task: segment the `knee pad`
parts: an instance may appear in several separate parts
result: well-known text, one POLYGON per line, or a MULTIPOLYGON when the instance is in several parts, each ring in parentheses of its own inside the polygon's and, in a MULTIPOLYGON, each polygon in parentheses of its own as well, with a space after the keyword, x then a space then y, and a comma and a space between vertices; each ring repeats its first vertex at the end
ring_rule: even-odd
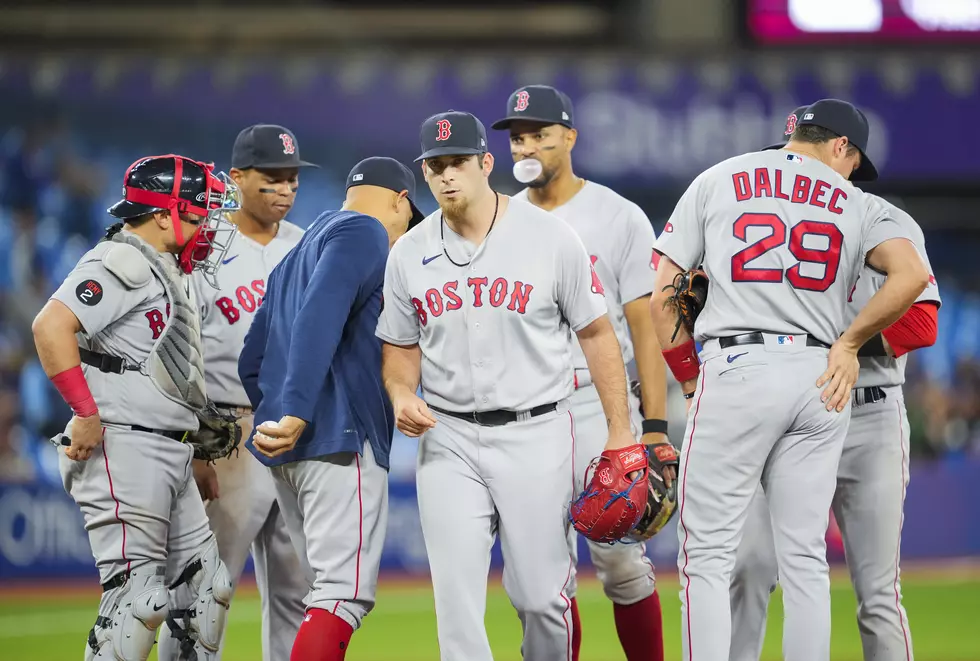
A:
POLYGON ((99 616, 90 632, 85 660, 110 659, 114 661, 146 661, 155 642, 157 630, 169 614, 168 592, 164 582, 166 569, 165 565, 147 564, 115 577, 103 585, 103 595, 99 616))
POLYGON ((227 614, 234 591, 234 586, 226 567, 218 556, 216 543, 212 541, 201 555, 189 563, 178 579, 171 586, 171 608, 166 622, 179 646, 179 661, 203 661, 214 658, 219 650, 227 618, 227 614))
POLYGON ((645 545, 641 543, 635 544, 589 544, 590 553, 598 578, 602 584, 605 595, 616 604, 627 605, 635 603, 652 595, 656 588, 653 564, 645 557, 645 545))

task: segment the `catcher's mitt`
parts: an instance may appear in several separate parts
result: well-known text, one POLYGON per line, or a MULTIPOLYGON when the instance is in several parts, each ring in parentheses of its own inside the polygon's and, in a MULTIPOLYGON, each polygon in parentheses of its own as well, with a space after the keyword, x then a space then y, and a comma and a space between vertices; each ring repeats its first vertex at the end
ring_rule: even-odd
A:
POLYGON ((236 452, 242 437, 242 430, 238 423, 235 415, 218 410, 211 401, 197 413, 200 423, 199 431, 189 434, 187 441, 193 446, 195 459, 201 459, 211 462, 229 456, 232 452, 236 452))
POLYGON ((649 467, 647 484, 648 490, 646 506, 636 526, 627 537, 635 541, 646 541, 658 533, 671 519, 677 509, 677 477, 672 482, 671 487, 667 489, 663 476, 664 468, 675 467, 675 473, 679 464, 678 453, 671 443, 661 443, 647 446, 649 467))
POLYGON ((584 490, 571 504, 569 510, 569 519, 577 531, 589 539, 599 542, 614 543, 626 537, 636 526, 645 508, 648 491, 646 484, 648 469, 646 446, 636 444, 617 450, 606 450, 588 467, 593 473, 584 490), (638 475, 631 479, 628 474, 638 470, 638 475))
POLYGON ((682 323, 689 334, 693 335, 695 322, 705 305, 709 282, 706 273, 701 269, 694 269, 676 275, 672 284, 663 287, 663 292, 669 288, 673 289, 673 293, 665 302, 664 307, 670 305, 677 310, 678 318, 671 341, 675 339, 682 323))

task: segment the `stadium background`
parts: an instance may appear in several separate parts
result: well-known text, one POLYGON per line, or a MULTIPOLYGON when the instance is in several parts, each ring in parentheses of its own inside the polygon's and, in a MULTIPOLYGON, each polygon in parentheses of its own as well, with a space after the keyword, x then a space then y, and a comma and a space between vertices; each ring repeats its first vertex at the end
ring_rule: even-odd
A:
MULTIPOLYGON (((398 2, 283 0, 273 8, 256 3, 174 0, 165 7, 131 2, 6 2, 0 10, 0 401, 0 645, 16 659, 77 659, 96 604, 95 573, 79 513, 60 487, 55 450, 44 440, 63 428, 69 414, 36 362, 29 323, 48 296, 108 223, 104 209, 117 199, 124 168, 141 155, 177 152, 227 168, 232 141, 241 127, 258 122, 282 123, 296 132, 304 157, 324 166, 304 174, 291 221, 303 226, 342 201, 344 176, 359 158, 383 153, 410 163, 417 153, 419 124, 427 115, 450 108, 471 111, 488 124, 501 114, 510 91, 522 84, 549 82, 573 98, 580 137, 574 156, 576 173, 612 187, 644 207, 658 233, 688 181, 709 165, 772 142, 792 107, 829 95, 849 99, 866 110, 872 122, 871 154, 882 172, 881 181, 868 187, 909 210, 922 226, 943 298, 938 342, 910 357, 906 393, 912 430, 912 465, 903 535, 907 603, 919 659, 979 659, 980 635, 968 623, 980 613, 980 523, 974 486, 980 482, 980 234, 980 131, 980 1, 971 0, 609 0, 605 2, 398 2)), ((394 442, 390 517, 381 601, 352 648, 351 659, 437 659, 425 555, 413 493, 414 441, 398 435, 394 442)), ((620 659, 608 607, 594 585, 585 584, 585 659, 620 659)), ((649 545, 663 584, 669 650, 679 650, 676 604, 676 537, 672 526, 649 545)), ((246 587, 233 611, 228 661, 257 660, 257 597, 246 587)), ((834 582, 834 659, 861 658, 847 578, 834 582)), ((499 588, 492 593, 488 620, 499 659, 519 659, 519 626, 499 588)), ((516 192, 505 135, 491 131, 490 146, 498 160, 492 182, 501 192, 516 192)), ((683 423, 683 402, 671 391, 670 424, 678 444, 683 423)), ((778 599, 774 603, 766 654, 778 659, 778 599)), ((838 534, 832 524, 828 554, 837 565, 843 560, 838 534)), ((423 211, 435 207, 419 176, 423 211)))

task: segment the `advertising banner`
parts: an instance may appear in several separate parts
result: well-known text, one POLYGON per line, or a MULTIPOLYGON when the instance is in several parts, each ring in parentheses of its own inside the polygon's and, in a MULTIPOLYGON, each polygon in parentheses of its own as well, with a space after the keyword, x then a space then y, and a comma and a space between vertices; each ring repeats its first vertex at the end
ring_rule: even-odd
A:
MULTIPOLYGON (((0 583, 25 579, 34 580, 80 578, 99 580, 78 509, 58 485, 40 484, 0 485, 0 583)), ((980 555, 980 511, 975 506, 975 485, 980 482, 980 458, 913 464, 906 502, 906 514, 903 529, 902 558, 908 560, 936 560, 980 555)), ((419 520, 414 481, 406 478, 390 482, 390 512, 381 568, 385 572, 425 576, 428 571, 424 541, 419 520)), ((647 555, 661 571, 675 572, 678 547, 677 515, 668 526, 647 544, 647 555)), ((833 522, 828 534, 828 558, 834 562, 843 560, 838 527, 833 522)), ((591 564, 583 539, 579 536, 580 566, 587 569, 591 564)), ((498 542, 492 552, 491 567, 500 569, 502 560, 498 542)))

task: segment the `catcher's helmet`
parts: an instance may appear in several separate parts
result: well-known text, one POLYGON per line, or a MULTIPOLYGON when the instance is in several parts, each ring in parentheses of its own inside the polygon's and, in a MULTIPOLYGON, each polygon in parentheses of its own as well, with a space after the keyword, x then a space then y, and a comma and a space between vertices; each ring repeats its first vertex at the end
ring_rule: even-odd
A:
POLYGON ((206 164, 175 155, 145 157, 132 164, 124 175, 123 199, 108 209, 108 213, 120 219, 127 220, 147 214, 167 210, 174 201, 179 212, 189 212, 204 216, 221 202, 222 195, 216 188, 214 175, 206 164), (175 184, 176 175, 180 177, 179 189, 175 184))
POLYGON ((239 190, 226 174, 213 172, 213 165, 173 154, 140 158, 129 167, 124 176, 123 199, 108 209, 108 213, 123 220, 129 220, 149 213, 166 212, 170 215, 176 243, 182 250, 177 256, 179 266, 185 274, 200 269, 208 283, 217 288, 215 274, 236 233, 235 226, 225 219, 225 215, 240 208, 239 190), (196 228, 188 237, 182 228, 182 221, 195 224, 196 228), (195 214, 203 218, 199 221, 187 218, 184 214, 195 214))

